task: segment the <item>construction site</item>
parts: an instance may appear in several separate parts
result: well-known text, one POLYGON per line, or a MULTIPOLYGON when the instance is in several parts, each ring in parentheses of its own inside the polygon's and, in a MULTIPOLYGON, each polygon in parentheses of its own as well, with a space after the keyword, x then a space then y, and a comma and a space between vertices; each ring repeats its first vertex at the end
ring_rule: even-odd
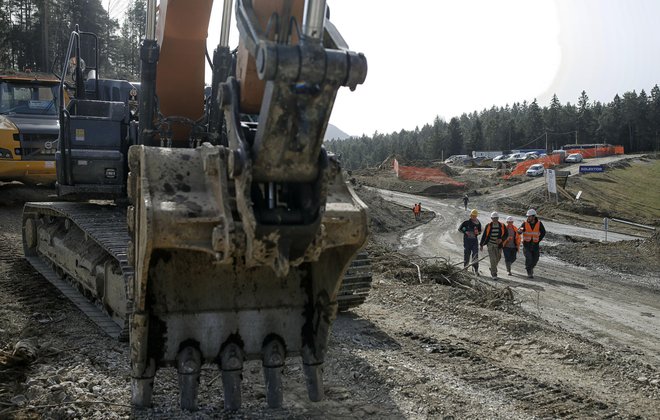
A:
POLYGON ((644 185, 640 179, 657 179, 660 163, 657 155, 603 157, 605 172, 570 176, 565 189, 572 194, 582 191, 581 200, 549 199, 544 181, 522 177, 503 178, 497 171, 429 163, 417 172, 440 168, 451 174, 452 182, 466 183, 471 207, 480 208, 484 224, 491 209, 514 216, 517 224, 528 207, 535 206, 548 231, 535 279, 525 279, 522 255, 513 267, 513 274, 494 282, 487 276, 477 277, 462 270, 461 234, 455 229, 466 216, 461 193, 437 191, 443 184, 421 180, 399 179, 391 161, 379 168, 351 175, 356 191, 369 207, 370 234, 366 249, 370 257, 373 280, 366 303, 337 315, 330 337, 325 371, 326 395, 322 402, 307 402, 298 364, 286 364, 283 372, 284 406, 275 410, 266 406, 260 362, 244 368, 244 406, 238 413, 224 412, 217 369, 203 368, 200 383, 200 399, 204 401, 195 414, 179 409, 176 374, 165 376, 154 391, 154 408, 135 411, 130 404, 128 347, 108 337, 29 265, 23 257, 20 224, 23 202, 53 200, 54 190, 11 183, 2 184, 0 289, 2 329, 2 416, 18 418, 324 418, 328 416, 353 418, 657 418, 660 408, 659 348, 660 240, 657 231, 612 223, 607 242, 602 224, 604 217, 623 219, 658 228, 660 221, 658 190, 644 185), (416 221, 410 208, 417 202, 422 202, 421 220, 416 221), (26 355, 14 350, 21 343, 35 352, 26 355))

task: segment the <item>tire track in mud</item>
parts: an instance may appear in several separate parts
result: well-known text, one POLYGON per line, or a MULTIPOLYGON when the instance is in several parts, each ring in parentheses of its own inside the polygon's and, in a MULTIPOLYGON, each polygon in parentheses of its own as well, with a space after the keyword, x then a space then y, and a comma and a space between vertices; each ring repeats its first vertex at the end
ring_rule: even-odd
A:
MULTIPOLYGON (((442 370, 452 370, 459 379, 476 388, 486 390, 500 395, 523 411, 540 418, 577 418, 594 417, 603 419, 618 418, 622 416, 618 408, 609 404, 595 399, 578 390, 569 388, 559 383, 549 383, 510 368, 499 366, 497 362, 481 356, 459 342, 452 342, 447 339, 439 340, 425 335, 412 332, 406 332, 399 335, 411 341, 414 346, 421 347, 426 358, 440 362, 437 366, 445 366, 442 370)), ((419 359, 418 353, 414 352, 412 356, 419 359)))

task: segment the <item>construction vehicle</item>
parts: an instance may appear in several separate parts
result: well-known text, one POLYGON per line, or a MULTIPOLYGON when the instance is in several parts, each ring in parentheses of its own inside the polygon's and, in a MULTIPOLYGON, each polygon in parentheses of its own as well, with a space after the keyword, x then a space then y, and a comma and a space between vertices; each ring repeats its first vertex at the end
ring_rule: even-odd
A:
POLYGON ((80 63, 81 39, 96 39, 93 34, 74 30, 66 57, 75 56, 75 96, 60 111, 57 190, 68 202, 26 203, 23 216, 24 253, 29 261, 110 334, 130 341, 132 402, 140 407, 150 406, 157 368, 173 366, 178 370, 182 409, 195 410, 202 364, 215 363, 221 369, 225 409, 235 410, 241 406, 240 384, 245 360, 262 360, 267 402, 271 408, 282 405, 282 369, 287 358, 301 357, 309 398, 315 402, 323 398, 322 370, 332 321, 336 315, 343 274, 367 238, 367 209, 344 181, 338 160, 321 147, 337 90, 343 85, 354 89, 366 79, 366 57, 351 51, 327 17, 326 1, 279 0, 237 0, 235 9, 240 35, 239 48, 230 52, 228 40, 232 1, 225 1, 220 43, 213 55, 211 96, 204 104, 204 55, 211 1, 162 0, 158 8, 153 0, 147 2, 146 36, 141 47, 142 66, 137 120, 125 101, 107 99, 95 80, 85 82, 80 63))
POLYGON ((55 154, 57 149, 58 127, 58 88, 60 80, 53 75, 35 72, 0 71, 0 181, 19 181, 31 184, 52 184, 56 181, 55 154))

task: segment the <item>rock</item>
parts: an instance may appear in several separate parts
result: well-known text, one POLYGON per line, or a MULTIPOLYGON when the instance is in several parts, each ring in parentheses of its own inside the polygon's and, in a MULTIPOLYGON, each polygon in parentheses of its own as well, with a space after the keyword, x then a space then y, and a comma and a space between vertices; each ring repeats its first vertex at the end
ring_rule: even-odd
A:
POLYGON ((647 383, 649 381, 647 377, 641 376, 641 377, 636 378, 637 382, 643 383, 647 383))
POLYGON ((11 400, 12 403, 18 406, 22 406, 26 404, 28 400, 26 396, 21 394, 17 394, 19 395, 14 396, 11 400))
POLYGON ((38 345, 36 339, 25 339, 17 342, 14 347, 13 356, 17 359, 24 363, 30 363, 34 361, 37 357, 38 353, 38 345))
POLYGON ((366 414, 370 414, 372 415, 378 413, 378 408, 373 406, 374 405, 367 404, 362 407, 362 409, 366 414))
POLYGON ((660 379, 654 379, 649 382, 652 385, 656 386, 660 385, 660 379))

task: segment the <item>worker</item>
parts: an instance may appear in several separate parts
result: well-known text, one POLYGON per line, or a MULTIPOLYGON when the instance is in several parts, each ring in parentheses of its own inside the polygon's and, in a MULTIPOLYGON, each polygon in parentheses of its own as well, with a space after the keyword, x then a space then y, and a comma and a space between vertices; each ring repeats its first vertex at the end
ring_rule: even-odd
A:
POLYGON ((514 224, 514 220, 512 216, 508 216, 506 219, 506 226, 507 236, 503 243, 503 250, 505 262, 506 267, 508 275, 512 275, 511 270, 512 265, 515 261, 517 257, 517 253, 519 250, 521 240, 521 236, 518 232, 514 224))
POLYGON ((539 260, 540 252, 540 243, 543 239, 546 232, 544 226, 537 217, 537 212, 533 209, 529 209, 526 214, 527 218, 517 231, 522 234, 523 248, 523 253, 525 257, 525 266, 527 273, 527 277, 531 279, 533 278, 533 270, 539 260))
POLYGON ((481 224, 477 217, 479 212, 474 208, 470 213, 470 218, 461 224, 458 229, 463 235, 464 257, 464 267, 468 267, 470 260, 470 255, 473 259, 471 264, 476 274, 479 275, 478 264, 478 253, 479 249, 478 244, 478 236, 482 231, 481 224))
POLYGON ((467 194, 465 194, 463 198, 464 206, 466 212, 468 208, 469 198, 467 194))
POLYGON ((418 221, 420 220, 421 212, 421 203, 415 203, 412 210, 413 210, 414 216, 416 221, 418 221))
POLYGON ((497 266, 501 258, 503 242, 507 237, 507 231, 504 224, 499 221, 499 214, 495 211, 491 213, 491 222, 486 225, 485 229, 480 242, 480 250, 483 250, 483 246, 487 244, 487 248, 490 262, 490 271, 493 280, 497 280, 497 266))

